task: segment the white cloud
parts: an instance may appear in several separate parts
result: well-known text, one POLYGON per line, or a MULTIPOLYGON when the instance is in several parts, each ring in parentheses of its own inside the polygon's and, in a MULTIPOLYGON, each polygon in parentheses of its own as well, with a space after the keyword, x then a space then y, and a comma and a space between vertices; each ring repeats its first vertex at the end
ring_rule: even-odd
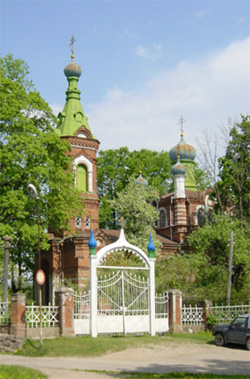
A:
POLYGON ((250 38, 233 43, 227 48, 208 57, 204 60, 199 62, 184 61, 179 63, 174 70, 161 72, 157 77, 153 77, 140 91, 125 91, 119 88, 109 90, 103 102, 90 105, 86 111, 93 132, 101 142, 101 150, 128 146, 130 150, 145 148, 157 150, 168 150, 179 141, 180 127, 178 123, 181 114, 187 121, 184 125, 185 138, 187 142, 196 145, 196 137, 201 138, 204 130, 216 131, 221 123, 226 122, 230 116, 234 119, 242 114, 249 114, 250 94, 250 38))
POLYGON ((135 55, 139 56, 140 57, 147 57, 149 56, 149 52, 148 49, 147 49, 144 47, 140 45, 138 45, 137 47, 136 45, 135 51, 135 55))
POLYGON ((134 51, 135 55, 139 57, 148 59, 149 60, 157 60, 161 58, 163 54, 163 48, 161 43, 154 43, 150 46, 149 47, 145 47, 141 45, 137 45, 134 51))

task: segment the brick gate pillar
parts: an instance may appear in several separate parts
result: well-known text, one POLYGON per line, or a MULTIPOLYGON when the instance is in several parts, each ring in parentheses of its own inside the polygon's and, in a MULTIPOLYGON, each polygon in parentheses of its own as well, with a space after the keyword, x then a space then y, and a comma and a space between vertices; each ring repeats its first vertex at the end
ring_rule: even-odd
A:
POLYGON ((11 324, 10 333, 16 337, 22 339, 24 339, 26 335, 25 316, 26 298, 26 294, 24 293, 15 293, 11 295, 11 324))
POLYGON ((64 287, 55 291, 55 301, 57 306, 59 306, 59 321, 60 335, 62 336, 71 337, 75 336, 74 329, 74 296, 73 298, 74 293, 73 289, 64 287))
POLYGON ((182 292, 178 290, 174 289, 170 290, 168 290, 169 300, 169 332, 175 333, 179 333, 182 332, 182 292))

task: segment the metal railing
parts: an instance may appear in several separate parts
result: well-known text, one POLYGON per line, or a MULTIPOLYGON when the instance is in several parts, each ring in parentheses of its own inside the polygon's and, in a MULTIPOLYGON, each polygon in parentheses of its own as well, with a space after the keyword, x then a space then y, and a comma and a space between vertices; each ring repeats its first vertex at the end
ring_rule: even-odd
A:
MULTIPOLYGON (((59 307, 57 306, 51 306, 50 304, 47 306, 42 306, 42 326, 43 328, 48 327, 46 328, 51 328, 59 326, 58 315, 59 311, 59 307)), ((25 318, 26 320, 26 327, 29 328, 39 328, 40 326, 40 308, 32 303, 32 305, 30 306, 26 306, 25 318)))
POLYGON ((77 295, 76 293, 74 296, 74 319, 87 319, 89 318, 90 308, 90 293, 91 292, 87 291, 82 294, 77 295))
POLYGON ((203 308, 196 305, 192 307, 191 305, 187 306, 185 304, 182 308, 182 324, 185 325, 200 325, 204 323, 203 314, 203 308))
POLYGON ((158 318, 167 318, 168 316, 168 302, 169 296, 168 298, 168 293, 163 293, 165 294, 156 294, 155 297, 155 317, 158 318))
POLYGON ((236 305, 226 306, 222 305, 220 306, 214 305, 216 306, 209 307, 209 317, 214 320, 214 323, 219 323, 217 324, 224 323, 228 323, 232 321, 236 316, 244 314, 250 314, 250 303, 248 305, 244 305, 244 304, 240 305, 236 305))
POLYGON ((0 302, 0 325, 6 325, 10 324, 11 320, 11 307, 9 302, 0 302))

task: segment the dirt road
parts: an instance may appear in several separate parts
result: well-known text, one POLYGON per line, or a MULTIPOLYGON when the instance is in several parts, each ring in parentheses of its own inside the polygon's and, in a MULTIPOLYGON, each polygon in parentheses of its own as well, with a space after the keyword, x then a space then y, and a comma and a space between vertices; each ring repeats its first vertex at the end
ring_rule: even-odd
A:
POLYGON ((99 357, 91 358, 33 358, 5 355, 0 355, 0 364, 17 365, 27 366, 38 369, 47 374, 50 379, 107 379, 120 377, 111 373, 99 373, 87 372, 83 370, 100 370, 118 372, 122 371, 166 373, 175 371, 179 372, 183 371, 197 373, 207 373, 249 375, 250 378, 250 352, 243 347, 217 347, 213 345, 181 344, 170 343, 166 346, 155 346, 143 348, 132 349, 99 357))

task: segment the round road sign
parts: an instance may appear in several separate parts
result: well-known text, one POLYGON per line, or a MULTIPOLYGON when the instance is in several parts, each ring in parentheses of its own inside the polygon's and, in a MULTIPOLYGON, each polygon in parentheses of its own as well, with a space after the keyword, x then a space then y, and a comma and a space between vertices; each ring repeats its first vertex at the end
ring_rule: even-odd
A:
POLYGON ((39 285, 43 285, 45 281, 45 274, 43 270, 38 270, 36 274, 36 280, 39 285))

